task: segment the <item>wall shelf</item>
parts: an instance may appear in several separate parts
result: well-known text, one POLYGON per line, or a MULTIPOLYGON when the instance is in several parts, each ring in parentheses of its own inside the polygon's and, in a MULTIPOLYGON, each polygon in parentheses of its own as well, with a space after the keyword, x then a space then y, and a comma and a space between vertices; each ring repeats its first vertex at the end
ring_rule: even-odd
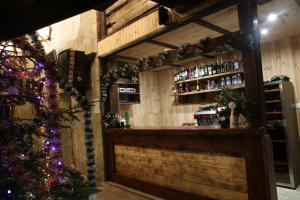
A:
MULTIPOLYGON (((184 96, 188 95, 201 94, 216 92, 219 92, 223 89, 216 89, 212 90, 208 90, 198 91, 187 92, 175 94, 175 96, 184 96)), ((228 88, 233 89, 240 89, 245 88, 245 85, 243 84, 240 85, 231 87, 228 88)))
POLYGON ((243 74, 243 71, 241 70, 236 70, 238 71, 233 71, 217 74, 208 76, 204 76, 196 78, 179 81, 174 82, 177 84, 191 82, 205 80, 217 78, 226 76, 230 75, 239 74, 243 74))

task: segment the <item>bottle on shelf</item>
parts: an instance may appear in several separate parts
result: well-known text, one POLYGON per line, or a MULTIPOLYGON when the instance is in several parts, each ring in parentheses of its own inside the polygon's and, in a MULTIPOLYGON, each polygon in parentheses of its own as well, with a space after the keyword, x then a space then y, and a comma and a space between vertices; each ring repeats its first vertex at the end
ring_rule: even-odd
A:
POLYGON ((197 83, 196 87, 197 91, 200 91, 200 87, 198 79, 197 81, 196 85, 197 83))
POLYGON ((218 74, 217 73, 217 64, 215 63, 216 64, 212 64, 212 75, 218 74))
POLYGON ((199 70, 197 64, 195 67, 195 78, 198 78, 199 76, 199 70))
POLYGON ((226 87, 225 77, 224 79, 222 76, 221 81, 221 87, 222 89, 226 87))
POLYGON ((237 79, 237 83, 238 85, 242 84, 242 81, 241 74, 238 74, 236 75, 237 79))
POLYGON ((236 75, 233 75, 231 79, 232 81, 232 85, 234 85, 232 86, 237 85, 237 80, 236 75))
POLYGON ((211 81, 207 80, 207 84, 205 90, 209 90, 210 88, 210 82, 211 81))
POLYGON ((212 64, 208 64, 210 65, 207 65, 208 69, 208 74, 209 76, 212 75, 213 72, 211 71, 213 71, 212 64))
POLYGON ((186 83, 185 86, 185 92, 190 92, 190 89, 188 83, 186 83))
POLYGON ((183 84, 181 82, 179 85, 179 93, 182 93, 183 91, 183 84))
POLYGON ((227 77, 226 78, 226 86, 231 86, 231 80, 229 76, 227 77))
POLYGON ((240 69, 240 63, 236 56, 235 56, 233 64, 234 64, 234 70, 237 71, 240 69))

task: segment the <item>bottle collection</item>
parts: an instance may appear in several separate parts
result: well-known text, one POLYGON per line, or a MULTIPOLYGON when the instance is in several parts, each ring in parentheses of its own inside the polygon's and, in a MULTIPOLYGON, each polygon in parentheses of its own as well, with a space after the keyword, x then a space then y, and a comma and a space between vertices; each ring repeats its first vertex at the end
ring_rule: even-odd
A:
POLYGON ((224 61, 219 62, 219 61, 209 64, 197 64, 190 67, 184 67, 179 70, 174 76, 174 81, 180 83, 176 83, 177 87, 176 93, 182 93, 194 91, 203 91, 220 89, 228 87, 232 87, 237 86, 243 84, 243 79, 242 72, 243 68, 242 59, 232 59, 224 61), (197 80, 197 78, 219 74, 227 73, 228 72, 237 72, 232 75, 210 79, 201 80, 197 80), (186 80, 192 80, 188 82, 180 82, 186 80), (196 81, 196 86, 195 84, 196 81))

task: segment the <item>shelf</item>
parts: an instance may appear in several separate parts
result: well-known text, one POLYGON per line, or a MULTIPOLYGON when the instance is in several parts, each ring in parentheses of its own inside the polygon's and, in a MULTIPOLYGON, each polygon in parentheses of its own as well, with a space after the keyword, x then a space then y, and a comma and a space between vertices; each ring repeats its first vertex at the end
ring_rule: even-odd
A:
POLYGON ((270 101, 265 101, 266 104, 279 103, 281 103, 281 100, 268 100, 270 101))
POLYGON ((117 85, 139 85, 139 83, 114 83, 117 85))
POLYGON ((286 143, 286 141, 284 140, 272 140, 273 143, 286 143))
MULTIPOLYGON (((175 94, 175 96, 183 96, 197 94, 210 93, 214 92, 218 92, 222 90, 223 89, 215 89, 213 90, 209 90, 197 91, 187 92, 175 94)), ((242 85, 231 87, 229 88, 231 89, 240 89, 245 87, 245 85, 244 84, 240 84, 242 85)))
POLYGON ((242 73, 244 72, 241 70, 237 70, 239 71, 234 71, 222 73, 208 76, 201 77, 190 79, 179 81, 174 82, 177 84, 181 83, 192 82, 201 80, 205 80, 215 78, 222 77, 235 74, 242 73))
POLYGON ((265 93, 280 92, 280 89, 273 89, 269 90, 264 90, 265 93))
POLYGON ((120 102, 120 105, 126 105, 139 104, 141 102, 120 102))
POLYGON ((267 115, 277 115, 282 114, 281 110, 280 112, 266 112, 267 115))
POLYGON ((134 95, 141 94, 139 93, 133 92, 135 93, 131 92, 119 92, 119 94, 128 94, 126 95, 130 94, 134 95))
POLYGON ((287 166, 288 164, 288 162, 286 161, 278 161, 274 160, 274 164, 277 165, 282 165, 287 166))

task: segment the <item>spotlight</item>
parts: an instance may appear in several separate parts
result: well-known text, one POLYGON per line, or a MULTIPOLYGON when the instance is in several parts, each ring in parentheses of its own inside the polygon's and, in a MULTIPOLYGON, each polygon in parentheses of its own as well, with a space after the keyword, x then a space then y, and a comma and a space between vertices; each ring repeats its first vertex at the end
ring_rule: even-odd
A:
POLYGON ((268 15, 267 19, 269 22, 273 22, 277 20, 278 16, 276 14, 272 13, 268 15))
POLYGON ((262 28, 264 29, 261 29, 260 33, 263 35, 269 34, 268 33, 268 29, 262 28))

